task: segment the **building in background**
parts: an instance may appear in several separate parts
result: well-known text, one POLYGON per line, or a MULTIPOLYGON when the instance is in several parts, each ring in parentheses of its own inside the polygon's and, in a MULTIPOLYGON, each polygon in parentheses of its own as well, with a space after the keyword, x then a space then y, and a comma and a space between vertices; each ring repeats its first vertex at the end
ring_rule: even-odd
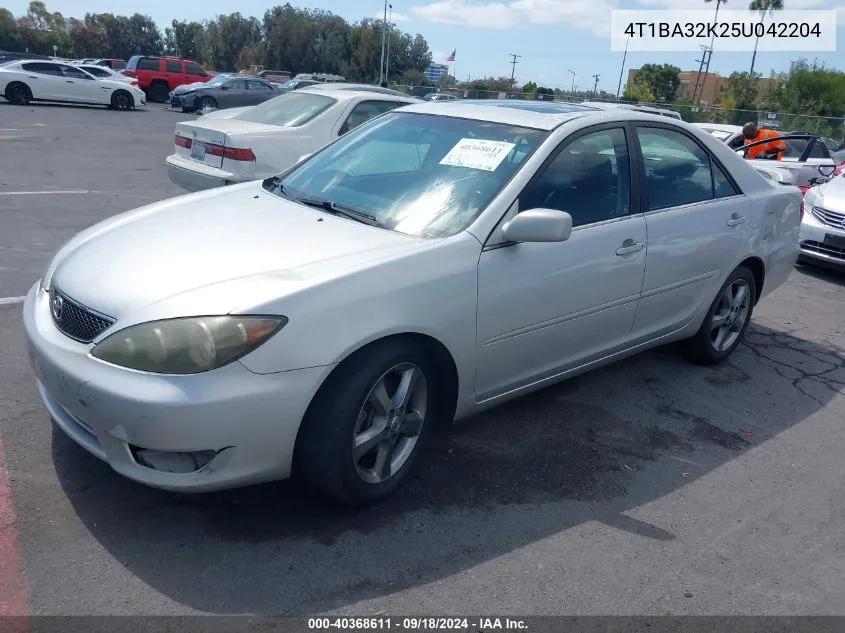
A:
MULTIPOLYGON (((724 88, 728 78, 714 72, 702 73, 703 85, 698 100, 709 106, 719 106, 724 88)), ((678 75, 680 82, 677 98, 682 99, 691 99, 695 91, 699 76, 698 70, 692 71, 681 71, 678 75)), ((757 82, 758 94, 764 93, 775 80, 768 78, 759 78, 757 82)), ((627 85, 634 84, 639 69, 629 69, 627 85)))
POLYGON ((424 70, 424 74, 428 80, 434 83, 438 83, 441 81, 442 77, 447 75, 449 71, 449 67, 444 64, 433 64, 424 70))

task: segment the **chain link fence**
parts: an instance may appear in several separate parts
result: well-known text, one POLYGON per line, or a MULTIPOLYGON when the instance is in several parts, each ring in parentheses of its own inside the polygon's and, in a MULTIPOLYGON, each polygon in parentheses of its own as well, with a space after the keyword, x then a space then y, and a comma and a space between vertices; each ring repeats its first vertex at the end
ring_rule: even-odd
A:
POLYGON ((745 110, 676 104, 642 103, 597 98, 589 93, 577 93, 558 91, 553 94, 531 93, 453 88, 436 89, 432 87, 408 86, 397 85, 392 87, 413 96, 422 97, 433 92, 449 95, 457 99, 507 99, 569 102, 598 101, 665 108, 679 112, 684 121, 742 126, 749 121, 763 123, 784 133, 791 132, 817 134, 825 139, 832 152, 845 148, 845 118, 825 117, 761 110, 745 110))

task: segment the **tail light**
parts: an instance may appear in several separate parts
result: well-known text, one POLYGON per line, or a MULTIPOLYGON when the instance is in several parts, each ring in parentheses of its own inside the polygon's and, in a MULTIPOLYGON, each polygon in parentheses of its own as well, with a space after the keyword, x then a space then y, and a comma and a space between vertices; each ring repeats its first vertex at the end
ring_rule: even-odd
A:
POLYGON ((216 144, 206 143, 206 153, 216 156, 238 161, 255 161, 255 156, 251 149, 247 148, 238 148, 226 147, 216 144))
POLYGON ((185 137, 181 136, 177 134, 175 137, 175 145, 189 150, 192 146, 192 139, 185 137))
POLYGON ((802 199, 799 209, 800 219, 803 220, 805 209, 803 200, 802 199))

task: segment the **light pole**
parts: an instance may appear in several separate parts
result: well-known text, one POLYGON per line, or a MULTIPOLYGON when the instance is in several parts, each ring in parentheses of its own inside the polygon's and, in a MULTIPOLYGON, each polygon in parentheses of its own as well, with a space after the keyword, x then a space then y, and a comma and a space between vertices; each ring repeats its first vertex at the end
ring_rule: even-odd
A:
POLYGON ((575 87, 575 80, 576 74, 573 70, 569 69, 568 71, 572 76, 571 89, 571 91, 574 95, 575 87))
POLYGON ((628 44, 629 46, 630 36, 626 41, 625 50, 623 56, 622 65, 620 71, 619 81, 617 89, 616 98, 618 100, 620 96, 621 87, 624 71, 627 54, 628 44))
POLYGON ((387 0, 385 0, 384 7, 384 16, 382 26, 382 32, 381 55, 380 67, 379 84, 383 83, 384 79, 385 44, 386 29, 387 15, 387 9, 388 5, 387 0))
POLYGON ((389 82, 389 66, 390 48, 390 44, 392 33, 392 4, 388 4, 389 10, 387 24, 388 31, 387 40, 386 50, 385 67, 385 76, 384 81, 389 82))

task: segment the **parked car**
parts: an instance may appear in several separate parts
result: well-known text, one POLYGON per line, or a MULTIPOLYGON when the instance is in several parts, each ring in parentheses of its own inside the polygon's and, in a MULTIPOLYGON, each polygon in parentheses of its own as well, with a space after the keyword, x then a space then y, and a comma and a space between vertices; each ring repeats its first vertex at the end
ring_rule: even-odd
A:
POLYGON ((13 61, 22 60, 50 60, 50 57, 42 55, 32 54, 21 52, 16 52, 0 50, 0 64, 13 61))
POLYGON ((293 90, 299 89, 321 83, 315 80, 295 79, 290 79, 279 85, 285 93, 293 90))
MULTIPOLYGON (((602 111, 581 106, 504 101, 499 105, 415 103, 369 121, 280 174, 268 179, 162 201, 109 219, 82 232, 61 248, 24 301, 23 320, 40 396, 56 424, 77 443, 126 477, 162 489, 200 492, 286 478, 294 473, 342 501, 364 505, 386 497, 407 479, 435 424, 466 416, 648 348, 682 340, 692 359, 709 365, 726 361, 740 344, 756 305, 787 279, 798 255, 800 193, 793 187, 775 187, 717 139, 682 123, 626 110, 602 111)), ((301 119, 311 120, 328 96, 303 89, 274 100, 298 105, 301 119)))
POLYGON ((0 94, 13 104, 25 105, 33 101, 44 101, 96 105, 105 105, 118 110, 128 110, 145 105, 145 95, 141 89, 125 82, 111 79, 99 79, 79 68, 72 65, 49 61, 13 61, 0 67, 0 94))
POLYGON ((167 102, 170 91, 181 85, 190 83, 205 82, 211 79, 211 75, 196 62, 174 57, 145 56, 137 55, 130 58, 123 73, 128 76, 138 80, 139 87, 146 92, 151 102, 162 103, 167 102))
POLYGON ((608 110, 613 109, 625 109, 645 113, 668 117, 678 120, 682 119, 681 114, 671 109, 653 107, 627 103, 607 102, 596 102, 586 101, 582 104, 595 108, 608 110))
POLYGON ((804 195, 802 220, 800 232, 800 258, 804 261, 836 268, 845 272, 845 174, 840 174, 823 184, 810 188, 804 195))
POLYGON ((179 93, 173 92, 170 98, 171 108, 181 107, 183 112, 191 112, 207 109, 225 109, 231 107, 240 107, 256 105, 281 94, 280 89, 275 85, 255 77, 237 75, 227 77, 215 78, 205 84, 201 84, 179 93))
POLYGON ((271 70, 265 69, 258 72, 257 76, 267 81, 275 83, 283 83, 291 79, 291 74, 289 71, 279 70, 271 70))
MULTIPOLYGON (((752 163, 771 169, 785 169, 793 173, 796 185, 805 190, 811 186, 830 177, 835 166, 829 151, 820 137, 813 134, 788 132, 779 136, 787 147, 781 160, 777 161, 766 159, 750 159, 752 163)), ((713 135, 734 150, 745 154, 745 142, 741 126, 705 123, 693 123, 698 127, 713 135)), ((772 141, 768 138, 765 142, 772 141)))
POLYGON ((229 118, 202 118, 178 123, 175 132, 175 152, 166 159, 169 177, 173 183, 190 191, 195 191, 268 177, 293 165, 304 155, 311 153, 370 119, 390 110, 415 101, 407 97, 344 89, 334 90, 308 87, 281 95, 229 118))
POLYGON ((832 158, 836 166, 834 171, 834 175, 839 175, 845 171, 845 149, 833 153, 832 158))
POLYGON ((458 99, 453 95, 442 93, 432 92, 425 94, 422 98, 427 101, 452 101, 458 99))
POLYGON ((96 59, 93 63, 99 66, 103 66, 111 69, 116 71, 120 71, 124 70, 127 66, 127 62, 125 60, 117 59, 96 59))
POLYGON ((104 66, 93 64, 77 64, 76 67, 80 68, 86 72, 100 79, 107 79, 137 86, 138 84, 137 80, 121 73, 104 66))

